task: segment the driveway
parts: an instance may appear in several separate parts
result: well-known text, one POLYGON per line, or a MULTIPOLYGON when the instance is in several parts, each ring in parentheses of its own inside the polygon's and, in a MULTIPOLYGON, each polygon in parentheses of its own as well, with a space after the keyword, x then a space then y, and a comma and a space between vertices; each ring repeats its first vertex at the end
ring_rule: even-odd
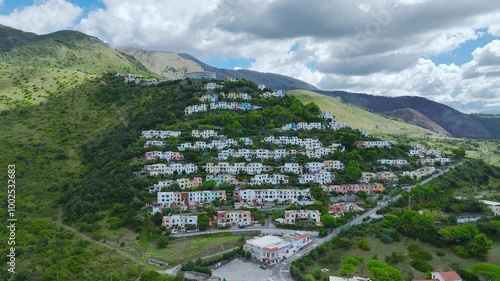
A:
POLYGON ((259 268, 259 264, 249 261, 245 262, 239 259, 235 259, 227 264, 219 268, 212 271, 212 276, 218 277, 222 279, 224 278, 228 281, 275 281, 278 279, 272 279, 271 277, 273 273, 271 269, 264 270, 259 268))

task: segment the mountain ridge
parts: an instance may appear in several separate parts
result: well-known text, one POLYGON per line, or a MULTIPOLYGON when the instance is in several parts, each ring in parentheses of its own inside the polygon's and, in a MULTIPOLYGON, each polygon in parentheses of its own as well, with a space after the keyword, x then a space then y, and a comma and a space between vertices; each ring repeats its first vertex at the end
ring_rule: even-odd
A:
POLYGON ((441 128, 455 137, 487 138, 500 138, 500 118, 488 116, 466 114, 445 105, 420 97, 387 97, 341 91, 327 91, 319 90, 314 86, 294 78, 274 73, 265 73, 249 70, 242 70, 220 69, 204 63, 189 54, 183 53, 154 52, 136 49, 132 52, 126 48, 113 48, 98 38, 77 31, 65 30, 43 35, 39 35, 0 25, 0 60, 4 63, 21 66, 38 67, 47 67, 90 74, 95 74, 107 72, 131 72, 160 77, 168 73, 171 80, 182 79, 186 72, 204 70, 215 72, 220 80, 228 77, 248 79, 273 89, 291 90, 298 89, 313 91, 321 94, 339 97, 345 102, 390 116, 399 110, 410 109, 416 111, 411 114, 397 117, 410 123, 415 122, 416 112, 423 115, 418 118, 420 124, 427 128, 435 128, 435 132, 442 132, 441 128), (168 54, 171 58, 166 60, 164 65, 160 60, 148 58, 148 53, 153 53, 157 55, 168 54), (177 61, 177 65, 172 65, 172 57, 177 61), (143 54, 142 58, 136 54, 143 54))
MULTIPOLYGON (((352 93, 344 91, 318 91, 322 94, 341 98, 346 102, 372 110, 378 113, 382 113, 402 109, 409 108, 419 112, 443 128, 453 136, 458 137, 481 138, 485 139, 492 138, 500 138, 500 132, 493 130, 491 125, 489 129, 480 118, 475 118, 471 115, 461 112, 446 105, 438 103, 422 97, 415 97, 409 96, 393 97, 375 96, 362 93, 352 93)), ((498 128, 500 128, 500 118, 498 119, 498 128)))

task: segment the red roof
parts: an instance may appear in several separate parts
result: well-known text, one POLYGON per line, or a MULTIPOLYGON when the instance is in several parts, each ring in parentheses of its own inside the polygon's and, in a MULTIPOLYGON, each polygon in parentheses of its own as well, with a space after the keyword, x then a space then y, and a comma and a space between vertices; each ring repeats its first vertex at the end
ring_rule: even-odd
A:
POLYGON ((311 235, 307 234, 300 234, 302 235, 295 236, 293 239, 296 241, 301 239, 306 238, 311 235))
POLYGON ((448 272, 438 272, 442 277, 445 281, 449 281, 462 280, 462 279, 455 271, 452 271, 448 272))
POLYGON ((276 247, 272 248, 265 247, 264 249, 263 247, 263 251, 269 252, 270 253, 275 252, 279 250, 280 249, 276 247))

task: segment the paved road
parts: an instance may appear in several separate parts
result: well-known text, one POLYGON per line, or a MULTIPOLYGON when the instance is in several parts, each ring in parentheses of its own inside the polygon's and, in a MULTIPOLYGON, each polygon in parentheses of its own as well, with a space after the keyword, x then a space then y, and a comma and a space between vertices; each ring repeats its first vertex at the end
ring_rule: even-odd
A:
MULTIPOLYGON (((381 204, 357 217, 340 228, 336 229, 331 233, 325 237, 315 240, 310 244, 298 253, 290 258, 285 260, 281 263, 272 269, 273 273, 273 281, 291 281, 295 280, 291 277, 289 270, 292 262, 306 254, 316 247, 328 241, 337 236, 341 229, 345 229, 358 224, 362 223, 363 219, 368 217, 383 207, 387 205, 388 201, 382 201, 381 204)), ((463 163, 464 161, 455 164, 425 180, 424 180, 417 185, 425 184, 444 173, 448 172, 452 168, 463 163)), ((400 199, 403 195, 399 194, 391 199, 395 201, 400 199)), ((412 189, 415 185, 408 187, 407 191, 412 189)))

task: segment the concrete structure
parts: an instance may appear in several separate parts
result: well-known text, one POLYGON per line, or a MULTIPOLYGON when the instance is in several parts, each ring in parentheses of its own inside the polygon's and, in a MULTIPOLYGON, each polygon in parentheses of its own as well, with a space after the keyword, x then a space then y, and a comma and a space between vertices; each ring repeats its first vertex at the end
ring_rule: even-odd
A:
POLYGON ((494 215, 496 216, 500 215, 500 203, 498 202, 491 201, 487 200, 479 200, 483 203, 489 208, 493 211, 494 215))
POLYGON ((317 210, 292 210, 288 211, 285 211, 284 223, 289 224, 294 224, 299 221, 308 220, 312 220, 316 224, 320 222, 321 220, 321 215, 319 211, 317 210))
POLYGON ((225 191, 183 191, 179 192, 157 192, 157 200, 152 212, 159 211, 164 208, 174 207, 183 209, 193 207, 197 207, 204 204, 209 204, 214 201, 219 201, 226 200, 226 195, 225 191))
POLYGON ((410 177, 411 179, 418 180, 423 177, 431 175, 437 171, 434 167, 430 166, 432 167, 423 167, 418 169, 414 171, 404 171, 402 175, 410 177))
POLYGON ((450 158, 442 157, 440 158, 422 158, 417 160, 417 164, 426 165, 433 165, 437 162, 439 162, 443 165, 448 164, 452 161, 451 160, 450 158))
POLYGON ((407 165, 410 163, 407 160, 403 159, 394 159, 396 160, 388 159, 379 159, 381 160, 376 160, 380 163, 384 165, 398 166, 407 165))
POLYGON ((214 82, 211 82, 204 84, 203 89, 206 90, 214 90, 214 89, 222 87, 222 85, 220 85, 214 82))
POLYGON ((187 78, 194 79, 216 79, 216 73, 208 71, 201 71, 197 72, 191 72, 186 74, 187 78))
POLYGON ((206 138, 217 137, 218 135, 218 133, 216 131, 212 130, 192 130, 191 135, 191 136, 195 137, 200 138, 200 137, 206 139, 206 138))
POLYGON ((385 189, 383 185, 379 183, 371 183, 367 184, 350 184, 338 185, 322 186, 323 190, 328 192, 347 193, 356 193, 362 191, 363 191, 367 193, 379 193, 383 191, 385 189))
POLYGON ((151 130, 147 131, 142 131, 141 138, 159 138, 163 139, 167 138, 171 136, 175 137, 179 137, 181 134, 181 132, 179 131, 168 131, 158 130, 151 130))
POLYGON ((243 250, 249 250, 252 254, 252 257, 261 262, 266 264, 273 265, 278 263, 285 258, 288 258, 308 244, 312 242, 310 234, 296 232, 285 236, 282 238, 270 235, 247 240, 243 250))
POLYGON ((146 141, 143 147, 156 146, 165 146, 166 143, 163 141, 146 141))
POLYGON ((164 216, 162 220, 162 226, 167 228, 180 229, 181 229, 181 231, 185 230, 187 226, 188 227, 191 226, 196 229, 197 227, 197 216, 181 214, 176 214, 174 215, 168 216, 164 216))
POLYGON ((311 200, 310 189, 244 189, 242 190, 234 190, 234 198, 235 202, 250 203, 262 204, 265 202, 275 202, 273 201, 282 202, 295 203, 302 200, 311 200))
POLYGON ((251 212, 249 211, 238 210, 234 210, 232 211, 217 211, 217 226, 228 226, 226 225, 235 226, 247 226, 251 225, 251 212))
POLYGON ((395 143, 391 141, 358 141, 354 143, 357 148, 379 148, 390 147, 395 143))
POLYGON ((432 272, 431 277, 433 279, 423 280, 416 280, 419 281, 460 281, 464 280, 454 271, 451 271, 447 272, 432 272))
POLYGON ((344 215, 345 213, 349 212, 358 211, 362 211, 363 209, 359 207, 356 203, 352 202, 342 202, 330 205, 329 204, 329 209, 328 213, 334 216, 335 217, 340 217, 344 215))

